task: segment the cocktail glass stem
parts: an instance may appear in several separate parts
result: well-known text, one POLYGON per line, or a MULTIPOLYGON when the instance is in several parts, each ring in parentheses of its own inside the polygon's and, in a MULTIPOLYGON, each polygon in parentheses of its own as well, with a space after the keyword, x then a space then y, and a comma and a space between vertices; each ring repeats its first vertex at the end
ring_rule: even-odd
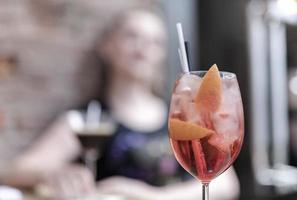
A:
POLYGON ((202 200, 209 200, 209 183, 202 183, 202 200))

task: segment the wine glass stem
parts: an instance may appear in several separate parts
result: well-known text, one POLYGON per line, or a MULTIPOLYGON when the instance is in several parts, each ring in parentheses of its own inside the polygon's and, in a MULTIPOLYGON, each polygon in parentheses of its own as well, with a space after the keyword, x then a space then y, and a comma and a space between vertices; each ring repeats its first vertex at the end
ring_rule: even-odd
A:
POLYGON ((203 183, 202 186, 202 200, 209 200, 209 183, 203 183))

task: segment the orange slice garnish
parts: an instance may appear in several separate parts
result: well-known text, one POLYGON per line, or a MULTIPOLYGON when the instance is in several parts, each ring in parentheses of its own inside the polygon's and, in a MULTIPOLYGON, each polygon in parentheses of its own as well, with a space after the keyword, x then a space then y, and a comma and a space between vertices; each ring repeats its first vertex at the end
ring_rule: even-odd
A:
POLYGON ((203 78, 200 88, 198 92, 195 100, 197 104, 197 108, 200 109, 204 109, 208 111, 214 112, 214 111, 218 110, 218 109, 220 105, 222 96, 221 91, 221 81, 220 74, 218 68, 216 64, 214 64, 208 71, 203 78))
POLYGON ((183 121, 178 119, 169 119, 169 129, 170 137, 175 140, 187 140, 200 139, 210 135, 214 133, 214 131, 210 129, 206 128, 205 128, 194 123, 188 122, 183 121))

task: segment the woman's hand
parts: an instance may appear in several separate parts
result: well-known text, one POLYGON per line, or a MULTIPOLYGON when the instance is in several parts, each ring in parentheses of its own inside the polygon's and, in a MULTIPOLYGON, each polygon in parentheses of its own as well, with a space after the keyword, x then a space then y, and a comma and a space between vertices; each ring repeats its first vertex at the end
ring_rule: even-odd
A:
POLYGON ((133 199, 142 200, 161 200, 161 194, 158 188, 156 187, 151 186, 147 184, 142 181, 137 180, 119 176, 114 177, 108 178, 99 182, 97 186, 97 189, 99 193, 113 194, 117 194, 121 196, 123 196, 129 200, 135 200, 133 199))
MULTIPOLYGON (((136 180, 123 177, 112 177, 102 181, 98 183, 98 193, 117 194, 123 196, 129 200, 194 200, 201 197, 201 185, 198 181, 194 179, 183 182, 172 184, 162 187, 157 187, 151 186, 141 181, 136 180)), ((239 187, 239 182, 235 173, 234 169, 231 167, 224 173, 211 182, 210 187, 210 192, 212 199, 217 200, 231 200, 238 199, 240 190, 239 187)))
POLYGON ((91 173, 87 168, 77 165, 69 165, 57 171, 54 171, 44 176, 42 183, 37 187, 37 192, 42 196, 57 199, 68 199, 80 197, 84 197, 93 194, 95 191, 95 184, 94 179, 91 173))

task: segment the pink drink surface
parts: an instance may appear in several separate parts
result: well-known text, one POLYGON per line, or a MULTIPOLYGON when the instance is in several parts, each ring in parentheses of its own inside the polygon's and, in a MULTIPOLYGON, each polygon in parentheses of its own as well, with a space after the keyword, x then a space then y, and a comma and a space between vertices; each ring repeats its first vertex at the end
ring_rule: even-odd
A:
MULTIPOLYGON (((243 113, 241 97, 236 78, 235 76, 226 77, 222 77, 221 82, 222 85, 221 90, 222 99, 218 110, 214 112, 209 112, 204 109, 198 109, 196 100, 195 98, 199 90, 202 79, 196 75, 192 74, 184 74, 176 83, 175 88, 172 96, 169 117, 171 119, 176 119, 186 123, 191 123, 213 131, 213 134, 200 138, 194 138, 190 140, 177 140, 170 137, 170 142, 176 158, 185 170, 203 182, 209 182, 214 178, 224 172, 234 161, 237 157, 240 151, 242 145, 244 129, 243 113)), ((169 130, 169 136, 172 135, 170 128, 169 130)))

